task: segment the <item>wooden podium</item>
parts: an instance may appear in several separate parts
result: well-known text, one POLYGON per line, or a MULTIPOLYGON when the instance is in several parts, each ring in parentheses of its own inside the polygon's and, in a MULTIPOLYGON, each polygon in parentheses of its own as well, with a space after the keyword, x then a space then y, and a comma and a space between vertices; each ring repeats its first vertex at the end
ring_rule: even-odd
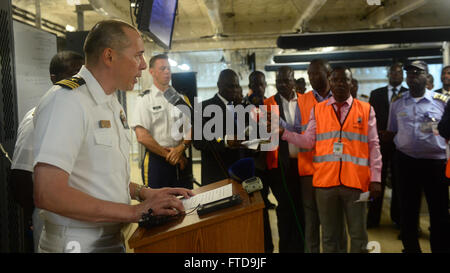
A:
POLYGON ((128 241, 130 248, 134 249, 135 253, 218 253, 251 253, 264 252, 263 212, 264 204, 260 192, 256 192, 249 196, 245 191, 240 184, 230 179, 227 179, 195 189, 193 193, 199 193, 211 190, 232 183, 233 194, 239 194, 242 199, 242 203, 238 205, 207 214, 201 217, 195 212, 185 216, 173 222, 147 230, 147 229, 139 227, 134 233, 128 241))

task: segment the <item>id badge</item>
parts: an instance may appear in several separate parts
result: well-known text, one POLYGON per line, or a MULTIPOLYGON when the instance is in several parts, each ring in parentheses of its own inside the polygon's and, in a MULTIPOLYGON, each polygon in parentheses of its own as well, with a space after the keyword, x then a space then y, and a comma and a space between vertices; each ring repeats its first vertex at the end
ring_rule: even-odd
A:
POLYGON ((438 122, 424 122, 422 123, 421 123, 419 128, 422 133, 433 133, 437 132, 438 134, 437 127, 438 122))
POLYGON ((432 129, 432 131, 435 136, 439 136, 438 123, 439 122, 433 122, 431 127, 432 129))
POLYGON ((341 142, 337 142, 333 143, 333 151, 334 155, 339 156, 337 157, 342 157, 343 151, 343 143, 341 142))

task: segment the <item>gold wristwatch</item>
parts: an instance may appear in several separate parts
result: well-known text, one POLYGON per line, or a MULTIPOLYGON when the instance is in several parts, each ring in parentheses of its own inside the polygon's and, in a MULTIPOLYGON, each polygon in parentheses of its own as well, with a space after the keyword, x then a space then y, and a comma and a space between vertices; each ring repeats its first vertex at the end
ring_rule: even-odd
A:
POLYGON ((140 198, 140 193, 143 188, 147 188, 147 187, 143 185, 137 184, 136 188, 135 186, 135 191, 134 195, 135 199, 136 200, 140 202, 144 201, 140 198))

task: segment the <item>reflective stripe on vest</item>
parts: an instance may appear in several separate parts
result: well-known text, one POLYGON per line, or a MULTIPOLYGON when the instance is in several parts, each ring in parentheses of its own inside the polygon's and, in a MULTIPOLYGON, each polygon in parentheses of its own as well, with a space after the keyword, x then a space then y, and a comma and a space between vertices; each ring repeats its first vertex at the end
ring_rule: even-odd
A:
POLYGON ((343 154, 342 157, 335 156, 334 154, 327 154, 329 155, 318 156, 314 156, 313 158, 313 162, 319 163, 326 162, 338 162, 342 159, 343 162, 351 162, 357 165, 364 166, 369 166, 369 160, 364 158, 361 158, 353 156, 347 154, 343 154))
POLYGON ((342 125, 338 120, 333 105, 327 105, 328 101, 321 102, 315 106, 316 131, 317 135, 316 139, 315 154, 313 160, 315 169, 313 181, 313 186, 318 187, 330 187, 342 185, 353 188, 361 189, 364 192, 368 190, 370 177, 369 159, 368 136, 368 124, 370 112, 370 104, 354 99, 345 119, 342 125), (343 152, 342 156, 336 156, 333 152, 333 144, 340 141, 343 145, 343 152))
POLYGON ((325 133, 317 134, 316 136, 316 140, 318 141, 330 139, 335 138, 344 138, 350 140, 356 140, 361 142, 368 143, 368 136, 352 132, 338 131, 334 131, 325 133))
MULTIPOLYGON (((267 169, 270 170, 274 168, 278 168, 278 146, 276 149, 272 151, 268 151, 266 154, 266 159, 267 169)), ((264 105, 268 106, 267 107, 267 111, 270 112, 271 112, 271 106, 273 105, 277 105, 276 101, 275 100, 275 96, 272 96, 264 100, 264 105)), ((279 116, 279 113, 275 113, 278 114, 279 116)))

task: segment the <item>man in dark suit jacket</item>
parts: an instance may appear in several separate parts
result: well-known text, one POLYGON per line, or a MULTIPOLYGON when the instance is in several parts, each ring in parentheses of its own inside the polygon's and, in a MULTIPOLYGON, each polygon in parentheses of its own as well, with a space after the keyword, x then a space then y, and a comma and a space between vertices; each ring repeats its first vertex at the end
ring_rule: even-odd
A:
POLYGON ((383 165, 382 170, 382 185, 381 198, 378 198, 370 203, 367 221, 367 228, 379 226, 380 219, 385 186, 388 173, 388 168, 390 167, 391 180, 392 184, 391 215, 391 220, 398 224, 400 223, 399 210, 399 202, 396 189, 397 184, 396 183, 397 179, 395 161, 393 157, 395 146, 393 142, 386 133, 389 114, 389 109, 391 101, 395 99, 399 94, 408 90, 401 85, 403 81, 403 71, 401 63, 394 63, 390 68, 388 74, 389 83, 387 86, 376 89, 371 92, 369 102, 375 110, 376 115, 377 127, 380 140, 380 148, 382 156, 382 161, 383 165))
MULTIPOLYGON (((266 158, 270 187, 278 203, 276 210, 279 239, 279 253, 301 253, 305 252, 305 239, 303 235, 305 228, 305 221, 302 197, 302 191, 298 168, 298 158, 299 148, 280 138, 277 149, 266 153, 266 158)), ((280 125, 299 133, 301 129, 300 114, 300 110, 298 104, 300 94, 295 91, 295 85, 294 70, 286 65, 278 69, 276 76, 276 85, 277 93, 264 101, 269 113, 279 115, 280 125), (272 111, 272 106, 278 106, 278 113, 272 111)))
POLYGON ((202 132, 196 132, 197 126, 193 127, 193 144, 195 148, 201 151, 201 175, 202 185, 206 185, 221 180, 228 178, 228 168, 240 158, 241 140, 236 140, 235 136, 226 135, 226 116, 231 112, 227 109, 227 105, 236 105, 241 103, 243 97, 241 88, 237 74, 232 69, 225 69, 220 74, 217 85, 219 90, 217 94, 210 99, 206 100, 201 103, 201 108, 203 112, 207 106, 217 106, 216 109, 220 108, 222 115, 222 119, 218 122, 222 122, 222 131, 218 132, 215 125, 210 126, 214 120, 217 113, 213 112, 211 117, 202 117, 202 132), (217 137, 209 141, 204 135, 210 131, 217 137), (201 139, 196 138, 201 135, 201 139))

